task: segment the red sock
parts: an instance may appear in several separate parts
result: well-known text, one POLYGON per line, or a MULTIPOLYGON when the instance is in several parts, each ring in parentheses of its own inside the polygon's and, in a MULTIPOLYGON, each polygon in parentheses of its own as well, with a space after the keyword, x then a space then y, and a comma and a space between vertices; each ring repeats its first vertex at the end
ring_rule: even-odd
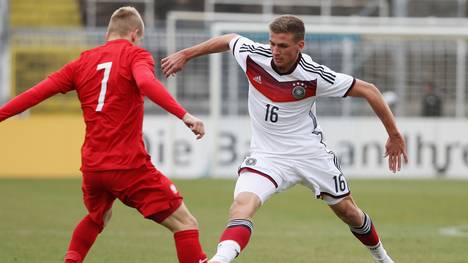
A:
POLYGON ((97 224, 87 215, 81 221, 74 230, 70 244, 64 260, 65 263, 82 263, 89 250, 95 241, 98 234, 102 231, 102 227, 97 224))
POLYGON ((362 226, 358 227, 350 227, 352 233, 365 245, 369 247, 373 247, 379 244, 380 240, 378 235, 372 222, 370 218, 366 213, 365 215, 364 222, 362 226))
POLYGON ((219 242, 221 242, 227 240, 232 240, 239 244, 239 245, 242 251, 245 247, 246 247, 250 239, 251 233, 251 229, 243 225, 238 225, 240 226, 233 226, 226 228, 221 237, 219 242))
POLYGON ((199 234, 198 230, 187 230, 183 231, 175 232, 174 237, 179 263, 201 263, 201 262, 205 263, 207 260, 206 256, 201 247, 199 240, 199 234))
POLYGON ((253 228, 253 224, 250 220, 246 219, 232 219, 227 225, 227 227, 220 238, 220 242, 227 240, 232 240, 236 242, 240 247, 242 251, 247 245, 250 239, 253 228))

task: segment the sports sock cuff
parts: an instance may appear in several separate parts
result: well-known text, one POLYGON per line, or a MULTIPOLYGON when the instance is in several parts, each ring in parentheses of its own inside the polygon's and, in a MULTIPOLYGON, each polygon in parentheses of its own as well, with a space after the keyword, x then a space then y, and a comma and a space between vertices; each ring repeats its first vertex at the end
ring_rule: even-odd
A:
POLYGON ((253 230, 253 224, 250 220, 246 219, 234 219, 230 221, 229 222, 226 227, 227 228, 237 227, 239 226, 248 228, 251 233, 253 230))
POLYGON ((251 221, 246 219, 234 219, 229 222, 227 226, 220 239, 220 242, 227 240, 231 240, 235 241, 240 247, 242 251, 247 245, 250 239, 252 233, 253 225, 251 221))
POLYGON ((79 253, 75 251, 69 250, 66 254, 64 258, 64 262, 67 263, 71 262, 76 263, 81 263, 82 261, 82 257, 79 253))
POLYGON ((364 214, 364 220, 363 225, 358 227, 350 226, 350 230, 354 233, 360 235, 367 235, 371 230, 372 225, 372 221, 369 216, 365 213, 364 214))

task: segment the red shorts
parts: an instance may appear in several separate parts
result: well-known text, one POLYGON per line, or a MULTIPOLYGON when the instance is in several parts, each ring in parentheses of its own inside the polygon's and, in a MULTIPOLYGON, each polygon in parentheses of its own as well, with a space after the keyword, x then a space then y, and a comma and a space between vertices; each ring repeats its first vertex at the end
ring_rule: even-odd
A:
POLYGON ((150 163, 139 168, 130 170, 124 170, 93 172, 87 172, 83 173, 83 180, 82 187, 84 203, 92 219, 98 224, 103 225, 105 213, 112 207, 113 203, 116 198, 120 200, 126 205, 136 209, 146 218, 152 219, 159 223, 163 221, 175 211, 182 203, 182 197, 177 190, 174 184, 150 163))

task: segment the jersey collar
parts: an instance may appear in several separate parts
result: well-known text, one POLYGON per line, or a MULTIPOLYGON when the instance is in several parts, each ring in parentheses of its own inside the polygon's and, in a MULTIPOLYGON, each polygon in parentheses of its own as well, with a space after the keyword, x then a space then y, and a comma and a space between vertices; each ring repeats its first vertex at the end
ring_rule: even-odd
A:
POLYGON ((302 53, 299 53, 297 59, 295 63, 288 72, 281 73, 276 66, 273 61, 273 59, 271 59, 271 66, 274 71, 279 75, 288 75, 292 73, 296 69, 298 64, 301 59, 302 55, 302 53))

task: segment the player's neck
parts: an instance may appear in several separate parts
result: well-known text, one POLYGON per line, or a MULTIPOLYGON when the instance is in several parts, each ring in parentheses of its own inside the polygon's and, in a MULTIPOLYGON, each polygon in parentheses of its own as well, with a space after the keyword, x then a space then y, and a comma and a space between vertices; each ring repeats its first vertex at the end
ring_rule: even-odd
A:
POLYGON ((298 63, 301 56, 301 55, 299 52, 295 60, 290 63, 286 65, 280 66, 276 65, 272 59, 271 61, 271 65, 274 70, 278 73, 283 74, 289 74, 293 72, 297 66, 298 63))
POLYGON ((107 42, 117 40, 126 40, 132 43, 131 38, 130 40, 130 36, 126 37, 119 36, 113 35, 109 35, 106 40, 107 42))
POLYGON ((296 63, 288 64, 290 65, 279 66, 275 64, 274 65, 274 61, 273 64, 277 72, 278 71, 280 73, 286 73, 290 71, 295 64, 296 63))

